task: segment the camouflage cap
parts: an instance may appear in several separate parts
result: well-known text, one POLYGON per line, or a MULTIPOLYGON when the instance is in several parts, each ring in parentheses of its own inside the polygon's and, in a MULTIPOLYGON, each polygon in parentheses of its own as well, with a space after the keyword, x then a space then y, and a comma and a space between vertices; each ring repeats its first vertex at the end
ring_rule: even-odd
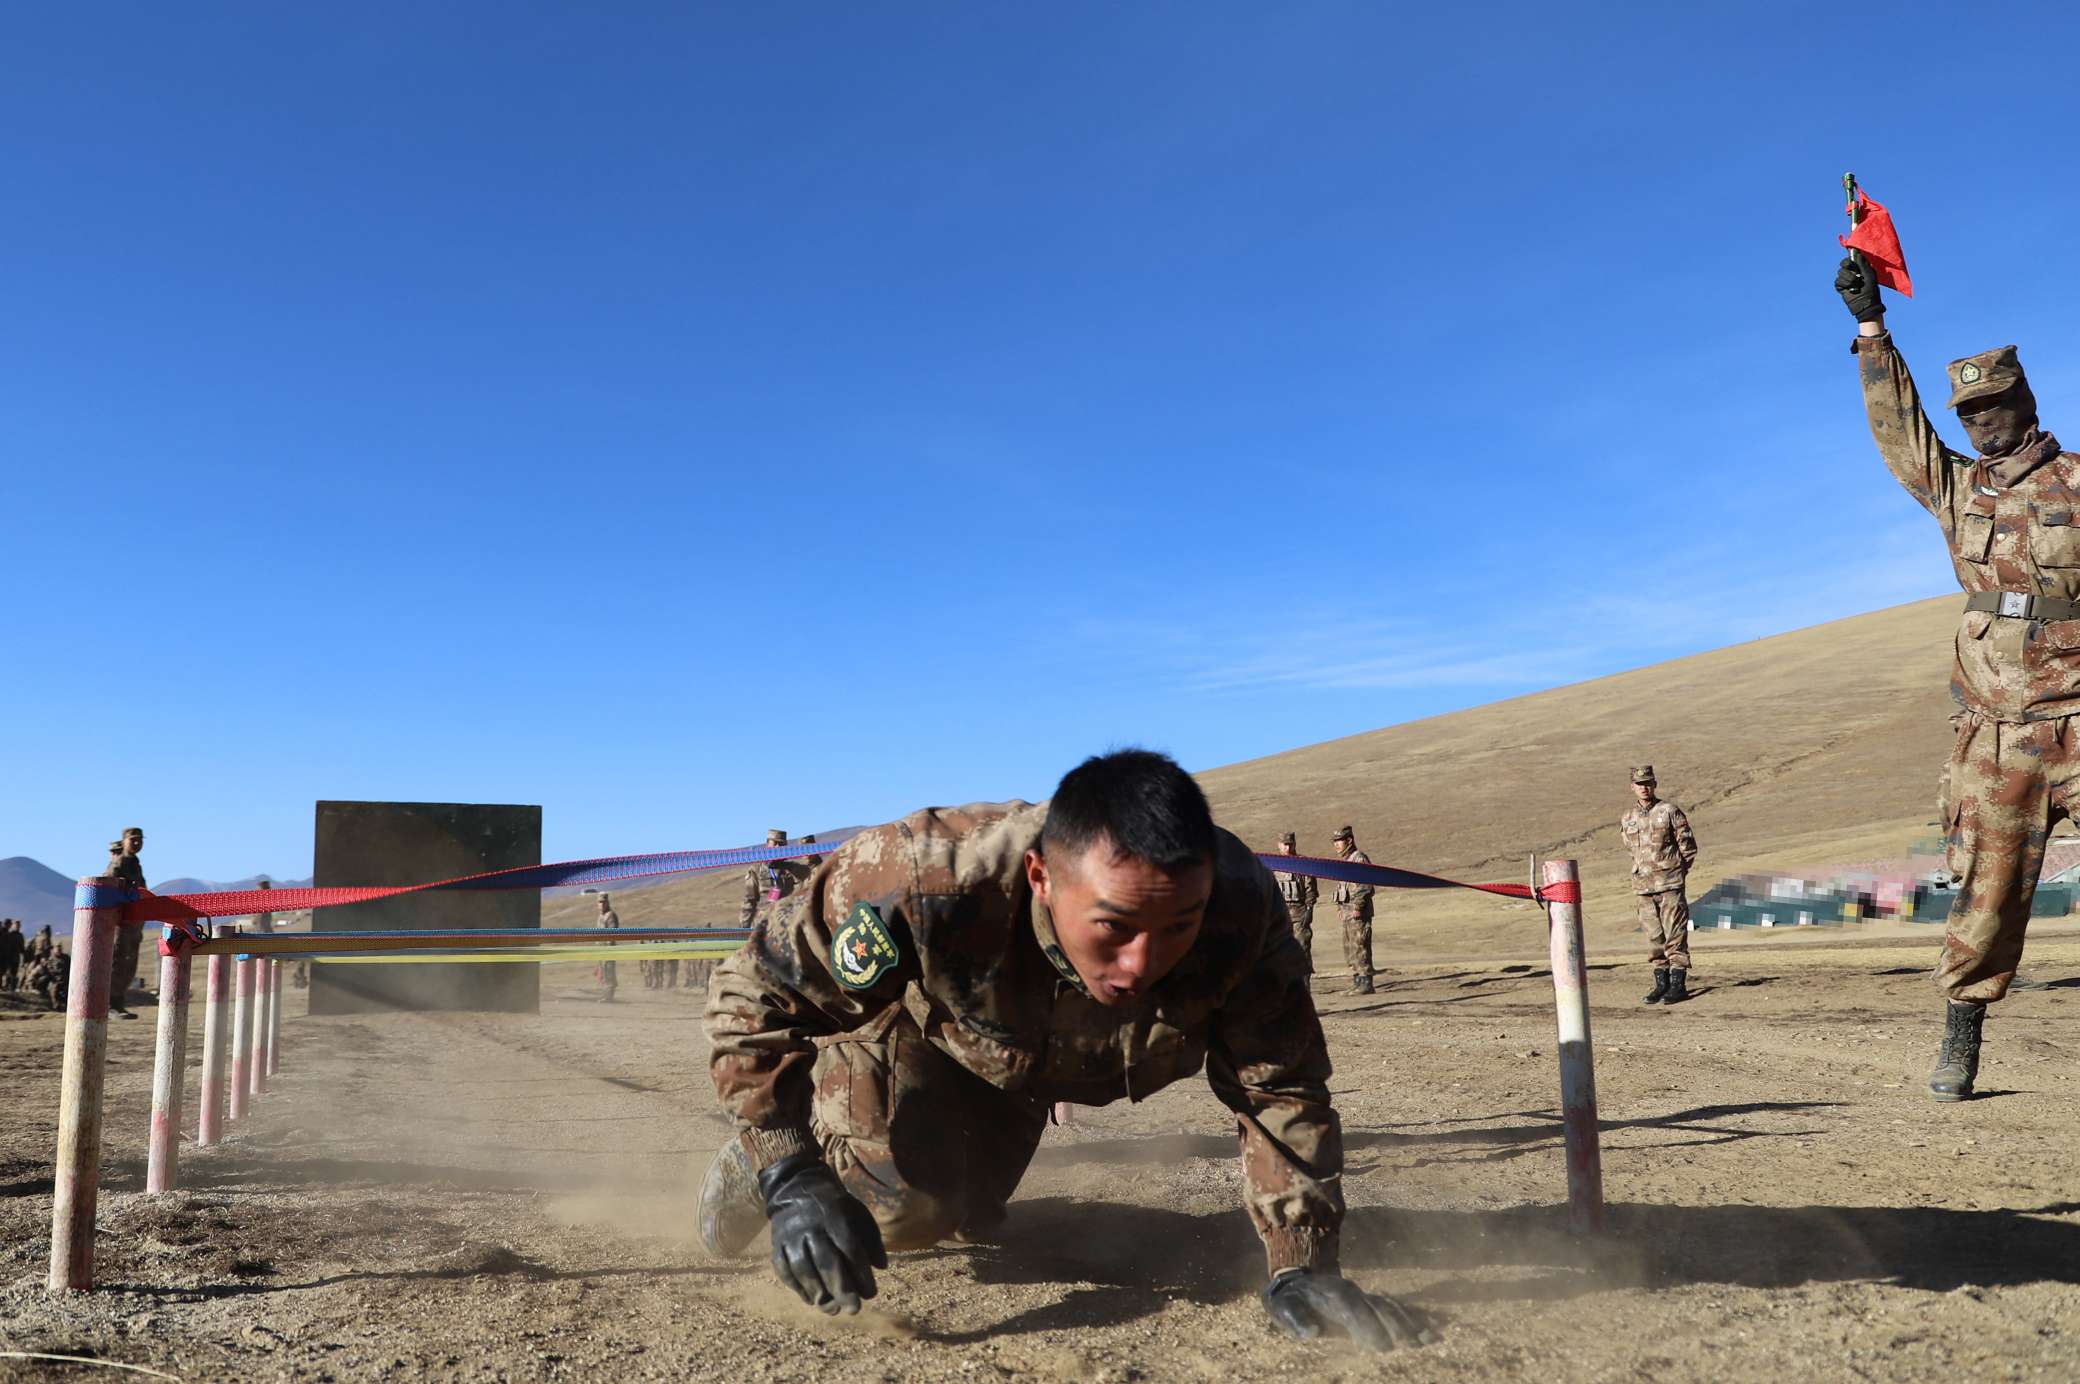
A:
POLYGON ((1657 782, 1653 765, 1642 765, 1631 768, 1631 782, 1635 784, 1648 784, 1657 782))
POLYGON ((766 841, 768 845, 776 845, 787 844, 787 834, 784 829, 773 828, 768 830, 766 834, 766 841))
POLYGON ((1286 845, 1297 845, 1297 838, 1294 832, 1289 831, 1282 834, 1279 838, 1279 843, 1286 845))
POLYGON ((1953 361, 1947 369, 1953 392, 1947 406, 1954 411, 1964 401, 1998 395, 2024 382, 2025 377, 2014 345, 2008 345, 1953 361))
POLYGON ((1331 836, 1332 842, 1339 840, 1354 840, 1353 828, 1347 824, 1339 827, 1331 836))

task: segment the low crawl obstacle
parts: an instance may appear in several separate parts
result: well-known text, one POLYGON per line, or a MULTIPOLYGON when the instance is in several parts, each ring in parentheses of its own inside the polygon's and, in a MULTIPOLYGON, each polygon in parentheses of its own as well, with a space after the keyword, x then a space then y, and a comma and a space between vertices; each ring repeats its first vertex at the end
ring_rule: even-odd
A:
MULTIPOLYGON (((243 1119, 280 1066, 281 958, 304 958, 338 964, 405 964, 415 961, 541 962, 554 958, 632 960, 651 955, 724 957, 749 934, 736 929, 546 929, 279 934, 200 925, 207 918, 335 904, 438 888, 516 888, 720 868, 831 851, 835 841, 532 867, 402 888, 253 891, 155 897, 107 877, 81 879, 77 885, 47 1288, 55 1294, 94 1286, 94 1238, 100 1172, 108 1015, 116 934, 122 923, 164 920, 146 1191, 160 1194, 176 1189, 193 962, 207 958, 198 1147, 220 1143, 226 1121, 243 1119)), ((1541 884, 1468 884, 1386 866, 1321 858, 1265 854, 1259 858, 1273 871, 1394 888, 1458 887, 1539 902, 1547 913, 1559 1043, 1561 1089, 1571 1228, 1578 1234, 1600 1230, 1604 1215, 1578 867, 1572 859, 1545 862, 1541 884)))

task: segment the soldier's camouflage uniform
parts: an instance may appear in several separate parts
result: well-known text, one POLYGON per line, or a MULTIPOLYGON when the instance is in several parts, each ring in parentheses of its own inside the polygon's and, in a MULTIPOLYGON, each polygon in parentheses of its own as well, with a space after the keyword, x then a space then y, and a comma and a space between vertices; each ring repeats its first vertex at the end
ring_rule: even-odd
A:
POLYGON ((55 949, 34 957, 24 974, 24 985, 42 996, 50 1010, 62 1010, 66 1006, 69 976, 69 957, 64 951, 55 949))
POLYGON ((1318 884, 1314 877, 1275 872, 1284 905, 1293 931, 1308 959, 1309 972, 1312 973, 1312 920, 1318 897, 1318 884))
POLYGON ((1686 877, 1699 849, 1686 815, 1673 802, 1657 799, 1648 805, 1636 805, 1624 813, 1619 828, 1630 855, 1640 926, 1650 940, 1653 967, 1688 971, 1692 966, 1688 946, 1690 919, 1685 888, 1686 877))
MULTIPOLYGON (((803 859, 779 859, 753 865, 745 871, 738 927, 749 929, 761 908, 773 907, 796 893, 808 883, 813 870, 803 859)), ((688 964, 688 988, 704 988, 709 985, 716 963, 708 958, 697 958, 688 964)))
MULTIPOLYGON (((137 978, 144 924, 120 921, 116 930, 110 988, 111 1004, 115 1009, 128 1009, 127 998, 137 978)), ((145 877, 138 856, 127 853, 111 858, 110 871, 128 887, 141 892, 146 889, 145 877)))
POLYGON ((1205 1066, 1214 1094, 1237 1115, 1246 1206, 1273 1268, 1334 1265, 1342 1213, 1340 1126, 1326 1086, 1332 1068, 1307 986, 1306 966, 1272 877, 1239 840, 1222 831, 1211 902, 1192 950, 1137 1009, 1109 1010, 1088 997, 1057 941, 1050 913, 1028 889, 1023 855, 1038 846, 1046 808, 1013 802, 927 810, 859 835, 826 857, 805 889, 761 912, 747 944, 718 967, 706 1015, 716 1088, 755 1169, 797 1152, 818 1151, 875 1216, 891 1249, 923 1247, 959 1230, 994 1225, 1036 1150, 1052 1101, 1098 1106, 1123 1097, 1137 1101, 1205 1066))
MULTIPOLYGON (((1371 985, 1374 971, 1373 932, 1375 885, 1338 882, 1333 897, 1343 928, 1345 956, 1355 984, 1363 988, 1371 985)), ((1353 843, 1340 859, 1371 865, 1370 857, 1353 843)))
POLYGON ((0 990, 13 991, 19 988, 20 970, 27 940, 17 931, 0 923, 0 990))
MULTIPOLYGON (((1950 870, 1958 889, 1935 982, 1954 1000, 1992 1002, 2004 997, 2021 958, 2029 913, 2049 831, 2060 817, 2074 814, 2080 782, 2080 619, 2042 619, 1967 608, 1954 641, 1952 693, 1960 709, 1941 802, 1950 870)), ((1985 463, 1946 447, 1930 424, 1906 365, 1887 334, 1856 338, 1859 372, 1871 429, 1888 469, 1936 519, 1950 548, 1957 580, 1966 593, 2001 593, 2080 602, 2080 455, 2059 451, 2055 438, 2042 437, 2049 458, 2010 487, 1996 484, 1985 463)), ((1964 393, 2005 354, 1998 351, 1952 364, 1952 389, 1964 393)))

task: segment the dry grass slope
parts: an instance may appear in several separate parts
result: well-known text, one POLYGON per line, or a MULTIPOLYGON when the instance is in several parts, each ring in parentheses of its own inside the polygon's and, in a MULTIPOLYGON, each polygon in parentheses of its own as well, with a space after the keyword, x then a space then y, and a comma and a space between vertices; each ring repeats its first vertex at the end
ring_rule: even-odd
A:
MULTIPOLYGON (((1947 748, 1949 642, 1962 598, 1942 597, 1209 771, 1200 776, 1223 823, 1266 849, 1285 828, 1299 832, 1303 851, 1325 852, 1330 829, 1349 820, 1374 860, 1465 878, 1522 879, 1528 854, 1577 856, 1583 862, 1592 948, 1621 951, 1633 946, 1630 897, 1615 822, 1629 800, 1624 771, 1634 762, 1654 762, 1668 794, 1690 811, 1704 851, 1699 870, 1705 882, 1748 869, 1895 856, 1929 831, 1937 773, 1947 748)), ((1544 935, 1531 908, 1456 892, 1383 895, 1382 965, 1410 955, 1539 954, 1544 935)), ((734 922, 739 883, 735 874, 676 881, 622 896, 617 906, 625 923, 734 922)), ((545 926, 581 925, 594 911, 590 899, 566 897, 545 906, 545 926)))
MULTIPOLYGON (((1221 768, 1201 776, 1222 821, 1252 841, 1270 841, 1283 828, 1299 832, 1303 851, 1323 852, 1333 826, 1350 820, 1372 859, 1462 878, 1522 879, 1529 853, 1576 856, 1582 861, 1592 946, 1625 948, 1633 934, 1626 861, 1614 823, 1629 801, 1626 770, 1634 762, 1654 763, 1666 794, 1689 810, 1701 843, 1700 884, 1752 868, 1895 856, 1930 830, 1937 774, 1948 747, 1948 653, 1962 598, 1944 596, 1586 682, 1221 768)), ((1543 936, 1523 913, 1454 890, 1452 894, 1383 895, 1388 920, 1383 965, 1399 953, 1538 952, 1543 936)))

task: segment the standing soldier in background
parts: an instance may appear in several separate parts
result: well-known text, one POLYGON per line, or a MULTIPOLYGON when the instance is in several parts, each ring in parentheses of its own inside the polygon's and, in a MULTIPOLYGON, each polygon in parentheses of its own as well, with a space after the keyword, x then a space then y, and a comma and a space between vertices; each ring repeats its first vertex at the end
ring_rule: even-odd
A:
MULTIPOLYGON (((620 926, 618 915, 611 909, 610 894, 602 893, 598 896, 597 925, 603 929, 618 930, 620 926)), ((604 960, 599 967, 599 975, 604 987, 602 1002, 613 1002, 617 986, 616 963, 612 960, 604 960)), ((613 945, 610 940, 607 945, 613 945)))
POLYGON ((0 923, 0 990, 12 992, 19 988, 20 971, 27 942, 21 934, 19 920, 8 919, 0 923))
MULTIPOLYGON (((780 859, 754 864, 745 873, 739 928, 750 929, 761 904, 776 903, 794 893, 807 881, 811 867, 803 861, 780 859)), ((784 829, 768 829, 765 845, 772 847, 785 845, 788 839, 784 829)))
MULTIPOLYGON (((1346 960, 1352 972, 1352 993, 1374 994, 1372 938, 1374 911, 1374 885, 1339 882, 1333 898, 1343 927, 1346 960)), ((1332 844, 1343 861, 1371 864, 1369 856, 1356 847, 1352 826, 1345 824, 1332 837, 1332 844)))
POLYGON ((1657 799, 1655 772, 1650 764, 1633 768, 1630 778, 1637 803, 1621 817, 1620 831, 1630 853, 1641 928, 1649 936, 1655 983, 1643 1002, 1674 1004, 1688 999, 1686 981, 1690 963, 1688 944, 1690 919, 1684 882, 1699 850, 1686 816, 1674 803, 1657 799))
MULTIPOLYGON (((1287 913, 1296 938, 1307 955, 1309 975, 1313 973, 1312 950, 1312 917, 1318 898, 1318 884, 1314 877, 1278 872, 1276 876, 1287 913)), ((1279 854, 1294 855, 1297 847, 1296 834, 1287 831, 1279 838, 1279 854)))
MULTIPOLYGON (((128 994, 137 979, 144 924, 121 921, 117 925, 110 988, 111 1010, 126 1020, 136 1018, 127 1003, 128 994)), ((132 827, 124 830, 119 841, 110 843, 109 875, 120 879, 127 887, 142 892, 146 890, 146 882, 138 856, 144 841, 144 834, 140 828, 132 827)))
POLYGON ((1947 1001, 1945 1031, 1928 1085, 1935 1100, 1957 1102, 1973 1095, 1986 1005, 2004 998, 2019 964, 2047 836, 2060 818, 2074 815, 2070 797, 2080 776, 2080 746, 2074 742, 2080 701, 2080 460, 2040 427, 2037 402, 2012 345, 1955 360, 1948 366, 1949 400, 1977 458, 1948 448, 1931 425, 1906 365, 1887 332, 1881 291, 1868 266, 1851 257, 1841 262, 1834 286, 1859 325, 1853 348, 1871 432, 1887 467, 1913 499, 1933 515, 1950 550, 1957 581, 1968 595, 1954 647, 1951 692, 1961 711, 1946 776, 1947 869, 1959 889, 1934 979, 1947 1001))
MULTIPOLYGON (((748 929, 761 902, 777 902, 800 888, 823 858, 820 854, 797 861, 778 861, 753 866, 746 871, 739 926, 748 929)), ((706 958, 693 958, 686 961, 686 988, 707 990, 716 962, 706 958)), ((766 846, 786 844, 786 833, 780 829, 769 829, 766 835, 766 846)), ((813 833, 800 838, 802 844, 815 844, 817 839, 813 833)))

